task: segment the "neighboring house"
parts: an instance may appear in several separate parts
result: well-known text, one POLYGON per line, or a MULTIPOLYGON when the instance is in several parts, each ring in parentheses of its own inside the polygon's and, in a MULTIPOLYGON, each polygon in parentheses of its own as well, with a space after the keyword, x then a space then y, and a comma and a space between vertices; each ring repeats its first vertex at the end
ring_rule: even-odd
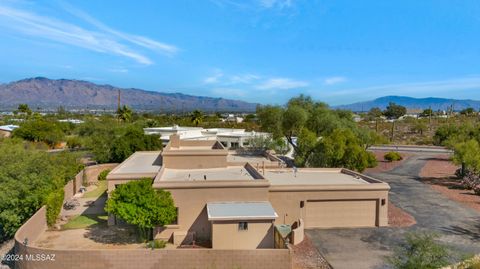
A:
POLYGON ((0 137, 10 137, 13 131, 17 128, 19 128, 19 126, 15 125, 2 125, 4 126, 0 126, 0 137))
MULTIPOLYGON (((345 169, 329 168, 325 169, 291 168, 280 168, 266 167, 265 163, 253 165, 247 161, 243 163, 239 157, 231 158, 228 151, 218 141, 200 140, 181 140, 179 135, 172 135, 169 142, 162 152, 137 152, 108 174, 108 190, 109 194, 120 184, 146 177, 153 178, 153 188, 163 189, 171 193, 178 211, 177 222, 155 229, 154 236, 158 239, 168 240, 177 245, 199 242, 210 242, 213 249, 250 249, 274 247, 274 226, 283 224, 296 226, 302 222, 308 228, 369 227, 387 226, 388 197, 389 185, 373 178, 345 169)), ((118 220, 113 216, 109 216, 109 225, 115 225, 118 220)))
POLYGON ((64 119, 62 120, 58 120, 58 122, 66 122, 74 124, 81 124, 85 122, 83 120, 73 119, 64 119))
POLYGON ((228 114, 227 117, 223 118, 222 121, 223 122, 228 122, 241 123, 245 120, 243 119, 245 118, 236 116, 233 114, 228 114))
POLYGON ((160 138, 166 146, 170 138, 170 135, 174 134, 179 135, 182 140, 215 140, 219 142, 228 149, 232 148, 232 149, 248 147, 251 139, 261 136, 262 137, 270 136, 269 133, 250 131, 252 132, 245 131, 245 129, 214 128, 206 129, 199 127, 183 127, 176 125, 169 127, 160 127, 144 128, 145 134, 155 134, 160 135, 160 138))

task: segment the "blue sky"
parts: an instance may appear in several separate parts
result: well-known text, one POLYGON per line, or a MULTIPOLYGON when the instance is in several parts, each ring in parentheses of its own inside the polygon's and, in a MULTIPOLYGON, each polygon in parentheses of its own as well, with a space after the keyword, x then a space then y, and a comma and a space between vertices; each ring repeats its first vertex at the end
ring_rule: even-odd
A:
POLYGON ((88 80, 96 83, 158 91, 231 98, 260 103, 282 104, 291 97, 303 93, 334 105, 367 100, 385 95, 430 96, 480 100, 480 1, 410 0, 387 1, 351 0, 266 0, 116 1, 104 0, 52 1, 2 0, 0 6, 0 82, 4 83, 28 77, 39 76, 88 80))

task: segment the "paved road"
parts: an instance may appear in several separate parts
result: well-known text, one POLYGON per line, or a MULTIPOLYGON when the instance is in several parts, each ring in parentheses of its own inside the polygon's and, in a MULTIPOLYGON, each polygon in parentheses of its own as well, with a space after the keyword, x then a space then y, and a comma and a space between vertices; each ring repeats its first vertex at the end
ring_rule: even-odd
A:
POLYGON ((450 246, 453 252, 460 256, 460 253, 480 253, 480 213, 463 205, 449 200, 425 184, 418 181, 418 176, 426 161, 434 156, 425 153, 421 155, 415 155, 410 158, 402 165, 387 173, 376 173, 370 175, 389 183, 391 187, 390 200, 397 206, 411 214, 416 219, 417 224, 408 228, 394 228, 384 227, 380 228, 334 229, 325 230, 315 229, 308 230, 307 233, 312 239, 317 248, 322 252, 335 269, 350 268, 389 268, 385 263, 385 256, 389 256, 395 247, 402 243, 405 233, 409 231, 434 231, 440 235, 440 240, 450 246))
POLYGON ((434 153, 439 154, 446 153, 448 154, 453 152, 451 150, 444 147, 430 146, 426 146, 406 145, 375 145, 368 148, 368 149, 372 151, 394 151, 405 152, 424 153, 428 154, 430 153, 434 153))

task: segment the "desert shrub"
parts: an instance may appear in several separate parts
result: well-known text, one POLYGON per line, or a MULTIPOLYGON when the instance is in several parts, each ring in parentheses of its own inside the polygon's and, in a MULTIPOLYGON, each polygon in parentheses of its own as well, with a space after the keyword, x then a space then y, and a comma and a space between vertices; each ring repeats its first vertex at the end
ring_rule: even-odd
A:
POLYGON ((479 174, 469 170, 467 170, 464 175, 461 182, 464 188, 471 190, 472 190, 476 193, 474 194, 480 195, 480 176, 479 174))
POLYGON ((451 257, 447 247, 434 241, 438 236, 434 234, 426 233, 410 233, 406 235, 406 242, 400 247, 395 250, 393 256, 387 258, 388 263, 390 263, 394 269, 431 269, 442 268, 450 263, 449 258, 451 257))
POLYGON ((397 152, 389 152, 385 154, 384 157, 385 160, 390 162, 394 161, 398 161, 403 159, 401 155, 397 152))
POLYGON ((158 249, 165 248, 165 247, 167 243, 167 242, 163 240, 155 239, 156 240, 151 240, 151 241, 147 243, 148 248, 154 248, 158 249))
POLYGON ((453 266, 452 269, 480 269, 480 257, 478 256, 473 256, 475 257, 466 258, 461 262, 453 266))
POLYGON ((107 175, 108 175, 111 170, 109 169, 105 169, 107 170, 104 170, 99 174, 97 178, 98 180, 99 181, 106 180, 107 175))
POLYGON ((47 224, 50 226, 54 225, 63 205, 64 194, 64 190, 60 188, 50 193, 46 198, 47 214, 46 212, 47 224))

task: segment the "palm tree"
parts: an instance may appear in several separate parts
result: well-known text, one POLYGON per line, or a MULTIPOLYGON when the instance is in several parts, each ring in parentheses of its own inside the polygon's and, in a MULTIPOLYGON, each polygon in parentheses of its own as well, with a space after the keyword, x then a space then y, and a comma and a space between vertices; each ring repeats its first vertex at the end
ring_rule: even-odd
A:
POLYGON ((125 122, 130 121, 132 117, 133 112, 131 108, 125 105, 124 106, 119 108, 117 111, 117 117, 121 120, 125 122))
POLYGON ((195 124, 195 126, 198 126, 202 121, 204 117, 203 112, 199 110, 194 110, 191 115, 191 122, 195 124))

